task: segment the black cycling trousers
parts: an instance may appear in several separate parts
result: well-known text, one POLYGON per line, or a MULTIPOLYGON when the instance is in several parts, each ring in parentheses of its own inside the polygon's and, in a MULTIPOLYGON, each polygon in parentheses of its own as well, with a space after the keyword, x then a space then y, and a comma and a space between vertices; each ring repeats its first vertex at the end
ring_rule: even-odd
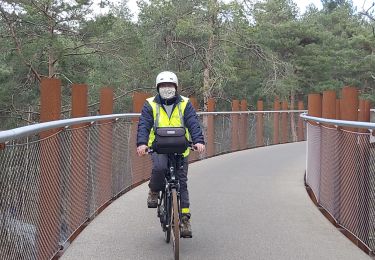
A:
MULTIPOLYGON (((163 190, 165 186, 165 175, 168 169, 168 154, 161 154, 153 153, 151 154, 153 165, 151 176, 149 184, 149 188, 154 192, 163 190)), ((185 156, 183 164, 183 169, 177 171, 177 176, 179 180, 180 186, 180 208, 189 208, 190 203, 189 202, 189 195, 187 185, 188 177, 187 179, 188 167, 188 160, 185 156)))

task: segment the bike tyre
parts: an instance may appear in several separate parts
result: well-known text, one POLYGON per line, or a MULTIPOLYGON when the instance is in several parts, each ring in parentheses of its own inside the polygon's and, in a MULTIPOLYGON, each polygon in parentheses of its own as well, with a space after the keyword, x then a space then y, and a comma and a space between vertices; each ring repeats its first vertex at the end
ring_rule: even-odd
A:
POLYGON ((173 240, 174 258, 175 260, 179 260, 179 251, 180 231, 180 227, 179 214, 179 210, 177 196, 177 192, 174 188, 172 191, 172 209, 173 207, 172 214, 173 220, 172 224, 173 230, 173 240))
POLYGON ((172 220, 172 208, 170 198, 169 196, 169 199, 165 192, 164 200, 165 202, 165 207, 166 221, 165 225, 167 226, 165 233, 165 239, 166 243, 169 243, 171 238, 172 220))

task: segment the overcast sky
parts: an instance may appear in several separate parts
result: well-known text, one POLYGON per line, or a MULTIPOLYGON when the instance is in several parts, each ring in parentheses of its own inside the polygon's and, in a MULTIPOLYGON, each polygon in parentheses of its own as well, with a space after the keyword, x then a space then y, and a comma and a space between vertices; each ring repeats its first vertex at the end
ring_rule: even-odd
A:
MULTIPOLYGON (((300 10, 300 13, 303 13, 306 9, 306 8, 309 4, 313 4, 320 9, 322 7, 321 2, 320 0, 293 0, 298 6, 300 10)), ((358 7, 357 8, 357 11, 360 11, 371 6, 373 0, 353 0, 354 6, 358 7)), ((138 0, 128 0, 128 5, 130 10, 137 16, 138 10, 136 2, 138 0)), ((107 11, 104 10, 99 9, 101 8, 96 7, 95 12, 99 14, 107 11)), ((102 0, 94 0, 94 2, 98 3, 102 0)), ((109 0, 113 2, 117 2, 120 0, 109 0)), ((231 0, 224 0, 225 2, 229 2, 231 0)))

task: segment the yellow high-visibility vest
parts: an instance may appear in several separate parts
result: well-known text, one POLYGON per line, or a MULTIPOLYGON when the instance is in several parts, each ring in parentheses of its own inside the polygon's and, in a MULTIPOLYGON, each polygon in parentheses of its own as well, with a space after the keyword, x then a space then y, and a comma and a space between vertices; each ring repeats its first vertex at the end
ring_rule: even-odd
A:
MULTIPOLYGON (((160 107, 162 106, 154 101, 155 97, 148 98, 147 101, 151 106, 152 108, 154 121, 154 125, 158 127, 185 127, 186 131, 185 137, 190 141, 190 135, 188 130, 185 126, 183 120, 185 109, 189 100, 187 97, 181 96, 182 100, 175 107, 171 114, 171 117, 169 118, 165 110, 160 107)), ((153 142, 155 138, 154 128, 152 128, 149 135, 148 146, 151 147, 153 142)), ((190 151, 188 147, 183 154, 184 158, 188 156, 190 151)))

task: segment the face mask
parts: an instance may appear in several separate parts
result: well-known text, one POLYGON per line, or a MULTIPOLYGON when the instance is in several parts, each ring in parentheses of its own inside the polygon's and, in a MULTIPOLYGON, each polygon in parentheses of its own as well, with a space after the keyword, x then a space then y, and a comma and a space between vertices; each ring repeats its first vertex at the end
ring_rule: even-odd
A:
POLYGON ((159 93, 162 99, 170 99, 174 97, 175 97, 176 91, 175 87, 161 87, 163 88, 159 88, 159 93))

